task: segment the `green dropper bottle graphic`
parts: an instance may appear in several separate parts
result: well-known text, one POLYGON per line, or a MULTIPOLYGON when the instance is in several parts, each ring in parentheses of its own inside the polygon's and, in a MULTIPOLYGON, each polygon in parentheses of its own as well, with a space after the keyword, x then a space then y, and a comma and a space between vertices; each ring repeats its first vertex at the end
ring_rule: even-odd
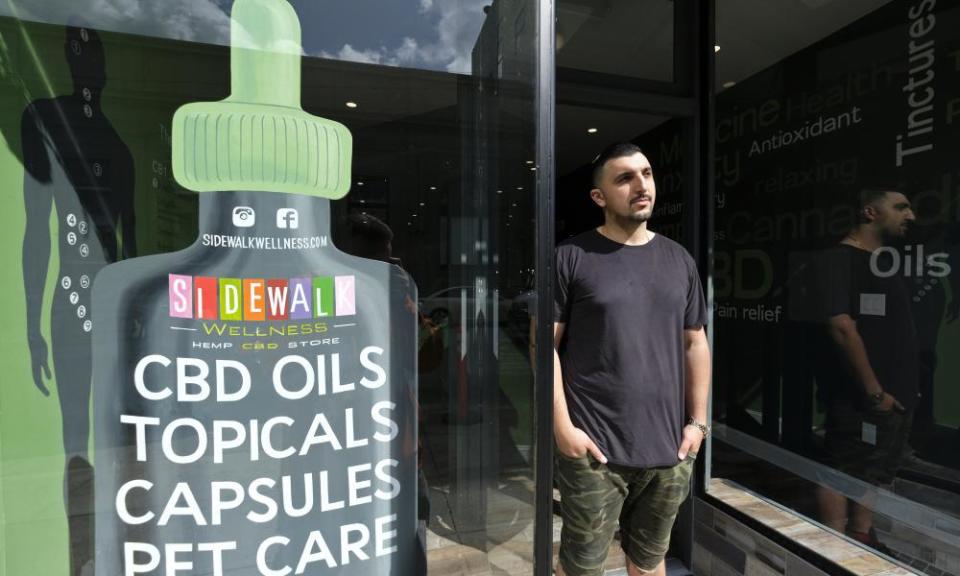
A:
POLYGON ((300 106, 300 28, 295 12, 285 0, 235 0, 232 13, 231 96, 222 101, 191 103, 180 108, 173 117, 173 170, 179 184, 200 194, 200 234, 193 246, 176 253, 132 259, 104 268, 95 280, 93 296, 96 574, 106 576, 142 574, 228 574, 232 575, 339 574, 415 575, 423 572, 423 551, 416 534, 416 317, 409 304, 416 301, 415 285, 400 268, 381 261, 354 257, 337 250, 330 236, 330 200, 343 197, 349 190, 352 138, 344 125, 306 113, 300 106))

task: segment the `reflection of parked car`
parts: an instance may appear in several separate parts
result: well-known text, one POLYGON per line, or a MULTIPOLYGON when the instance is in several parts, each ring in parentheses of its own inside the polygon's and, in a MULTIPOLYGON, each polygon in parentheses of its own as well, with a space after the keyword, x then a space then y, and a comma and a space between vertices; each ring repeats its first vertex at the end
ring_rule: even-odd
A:
MULTIPOLYGON (((420 299, 420 311, 438 326, 460 323, 462 303, 461 296, 465 295, 468 307, 472 308, 471 303, 475 295, 475 288, 471 286, 455 286, 440 290, 420 299)), ((504 323, 508 321, 508 317, 513 301, 500 296, 498 308, 499 322, 504 323)), ((472 310, 468 310, 467 314, 472 314, 472 310)))

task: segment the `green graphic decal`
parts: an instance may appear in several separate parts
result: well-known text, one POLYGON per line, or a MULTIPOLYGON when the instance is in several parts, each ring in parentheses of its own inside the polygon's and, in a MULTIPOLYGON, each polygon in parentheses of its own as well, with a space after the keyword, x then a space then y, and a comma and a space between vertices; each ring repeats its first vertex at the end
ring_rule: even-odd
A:
POLYGON ((352 139, 350 133, 342 124, 305 113, 300 106, 300 29, 294 9, 285 1, 238 0, 233 7, 231 61, 232 95, 221 102, 193 103, 180 108, 174 117, 172 161, 175 176, 181 185, 194 191, 247 190, 297 193, 337 199, 347 194, 350 185, 352 139))
POLYGON ((361 573, 421 575, 425 552, 417 533, 416 313, 406 303, 417 301, 416 288, 401 269, 386 262, 347 255, 330 244, 330 200, 348 192, 351 139, 345 126, 306 114, 299 107, 300 24, 286 0, 238 0, 233 4, 232 95, 221 102, 185 104, 174 115, 171 149, 175 179, 185 187, 201 192, 199 236, 192 246, 177 252, 127 260, 105 268, 96 278, 93 293, 93 326, 96 575, 173 573, 251 575, 301 573, 336 576, 361 573))

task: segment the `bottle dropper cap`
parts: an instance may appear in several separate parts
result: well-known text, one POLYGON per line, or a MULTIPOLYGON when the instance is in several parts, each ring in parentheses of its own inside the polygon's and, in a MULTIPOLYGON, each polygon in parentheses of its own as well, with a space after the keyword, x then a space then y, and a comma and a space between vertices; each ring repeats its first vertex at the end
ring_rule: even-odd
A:
POLYGON ((235 0, 231 20, 231 95, 222 101, 189 103, 179 108, 174 115, 172 134, 173 176, 181 186, 197 192, 229 190, 297 193, 337 199, 347 194, 351 179, 352 136, 345 126, 337 122, 305 113, 300 104, 301 31, 297 14, 286 0, 235 0))

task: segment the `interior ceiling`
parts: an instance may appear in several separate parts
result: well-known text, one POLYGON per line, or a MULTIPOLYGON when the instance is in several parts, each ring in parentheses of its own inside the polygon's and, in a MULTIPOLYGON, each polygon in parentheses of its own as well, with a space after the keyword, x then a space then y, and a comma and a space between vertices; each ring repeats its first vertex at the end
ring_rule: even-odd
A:
POLYGON ((673 74, 673 0, 562 0, 558 3, 556 28, 557 66, 566 68, 671 82, 673 74))
MULTIPOLYGON (((673 0, 561 0, 557 6, 557 66, 637 78, 671 81, 673 61, 673 0)), ((717 90, 722 91, 724 83, 741 81, 833 33, 892 0, 717 0, 717 42, 722 48, 717 54, 717 90)), ((335 105, 350 98, 366 104, 365 109, 351 119, 352 125, 358 127, 426 113, 454 105, 458 98, 455 84, 448 82, 445 73, 420 73, 419 80, 433 80, 430 90, 384 91, 382 74, 396 75, 398 81, 409 71, 397 68, 328 62, 327 67, 342 65, 344 74, 355 74, 353 82, 324 82, 320 91, 334 96, 335 105)), ((560 97, 556 109, 556 158, 558 175, 563 175, 590 161, 603 146, 613 141, 633 139, 666 121, 666 117, 606 108, 565 105, 560 97), (598 129, 593 135, 586 131, 590 127, 598 129)))
MULTIPOLYGON (((673 61, 673 0, 561 0, 557 6, 557 66, 634 78, 671 80, 673 61)), ((717 54, 717 90, 722 90, 723 83, 740 81, 825 37, 891 1, 884 0, 717 0, 717 42, 722 48, 717 54)), ((384 86, 406 86, 410 69, 308 58, 303 79, 304 103, 311 112, 328 115, 348 123, 355 129, 371 128, 388 122, 417 117, 455 106, 459 99, 457 82, 451 82, 448 73, 418 71, 408 90, 384 90, 384 86), (342 104, 350 99, 361 104, 355 112, 345 109, 342 104)), ((559 83, 556 116, 557 168, 560 176, 588 162, 607 142, 633 139, 665 121, 665 117, 604 108, 600 103, 595 107, 562 105, 563 84, 559 83), (586 132, 592 127, 599 129, 594 135, 586 132)))
POLYGON ((892 0, 785 0, 769 1, 747 0, 718 0, 716 15, 716 40, 721 49, 717 54, 716 81, 718 91, 726 83, 740 81, 839 30, 856 20, 890 2, 892 0))
MULTIPOLYGON (((674 0, 561 0, 557 6, 557 63, 559 67, 654 80, 671 80, 673 59, 674 0)), ((716 17, 716 37, 721 50, 717 55, 717 75, 718 89, 726 82, 741 80, 812 44, 886 4, 892 0, 717 0, 716 17)))
POLYGON ((630 140, 650 130, 669 119, 668 117, 648 114, 625 112, 621 110, 613 110, 566 105, 558 103, 556 107, 556 164, 558 177, 564 175, 589 162, 607 145, 612 142, 630 140), (597 132, 592 134, 587 132, 588 128, 596 128, 597 132))
MULTIPOLYGON (((562 0, 557 7, 557 66, 637 78, 671 80, 673 33, 673 0, 562 0)), ((833 33, 892 0, 717 0, 717 41, 721 48, 717 55, 717 90, 728 81, 740 81, 833 33)), ((456 85, 447 81, 444 74, 419 74, 419 80, 434 80, 430 90, 384 91, 382 75, 396 75, 398 82, 408 70, 387 67, 328 62, 326 66, 343 66, 342 74, 351 75, 353 81, 324 82, 317 92, 334 96, 334 106, 345 100, 357 100, 365 107, 349 117, 352 126, 359 127, 416 115, 454 105, 457 100, 456 85)), ((559 176, 565 174, 588 162, 608 142, 633 139, 665 121, 666 117, 606 108, 565 105, 560 97, 556 110, 556 163, 559 176), (598 129, 593 135, 586 131, 591 127, 598 129)), ((305 82, 323 82, 306 78, 329 78, 319 74, 305 77, 305 82)))
MULTIPOLYGON (((671 80, 673 49, 673 0, 561 0, 557 6, 557 66, 652 80, 671 80)), ((724 83, 741 81, 833 33, 892 0, 717 0, 717 43, 722 48, 717 54, 716 90, 722 91, 724 83)), ((557 104, 557 169, 561 176, 590 161, 600 148, 608 142, 632 139, 655 127, 667 118, 604 109, 557 104), (598 133, 588 135, 586 128, 598 127, 598 133)), ((558 89, 562 96, 563 86, 560 82, 558 89)))

